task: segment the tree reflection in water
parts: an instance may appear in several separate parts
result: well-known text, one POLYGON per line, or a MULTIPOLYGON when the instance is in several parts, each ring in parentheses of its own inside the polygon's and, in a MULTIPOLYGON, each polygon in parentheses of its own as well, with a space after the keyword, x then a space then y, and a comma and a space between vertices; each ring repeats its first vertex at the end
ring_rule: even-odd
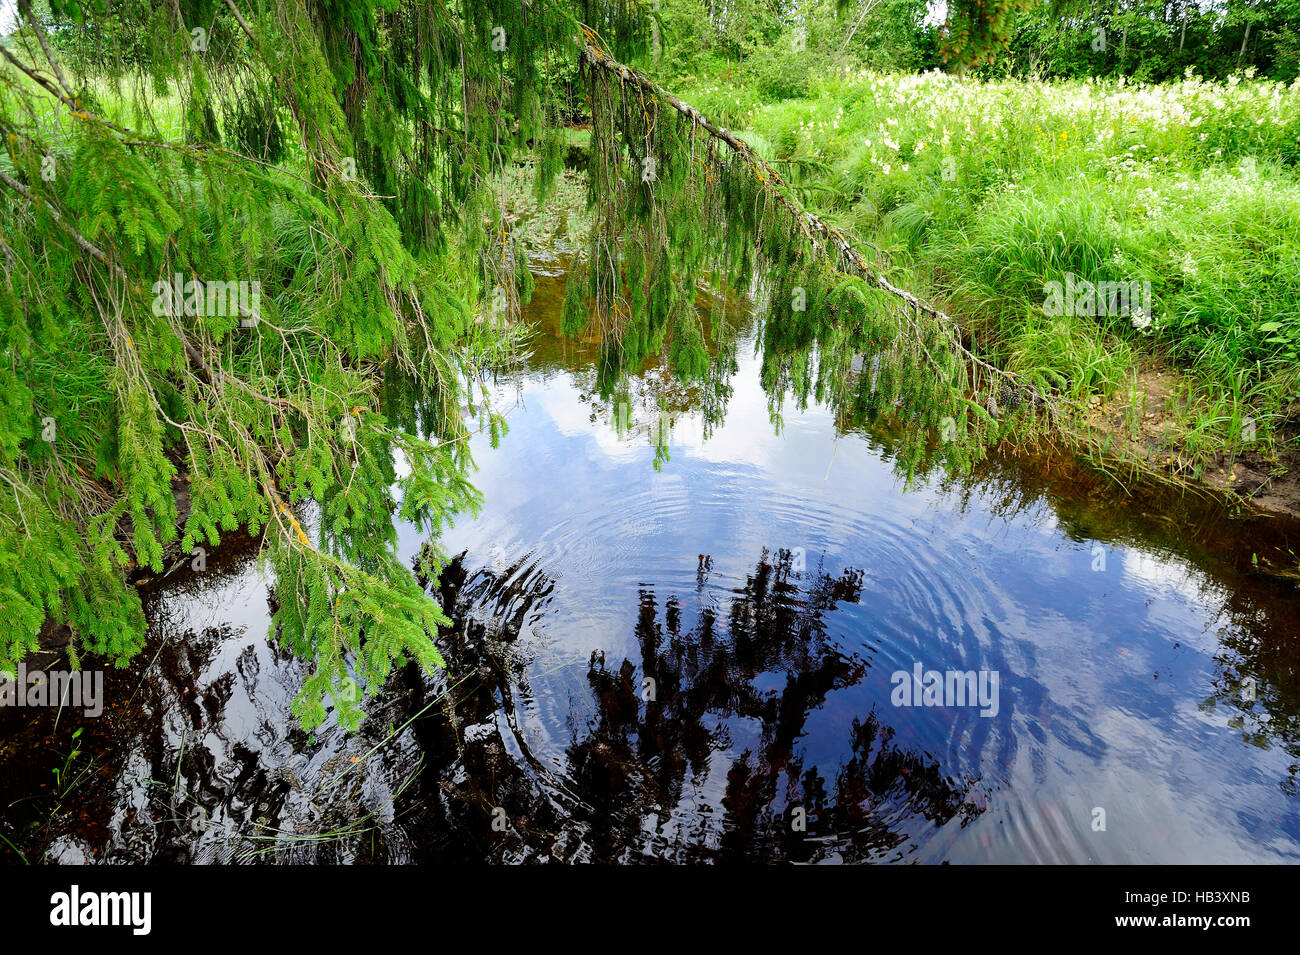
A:
MULTIPOLYGON (((954 780, 933 760, 894 743, 894 732, 873 709, 845 725, 842 762, 833 768, 809 762, 799 749, 810 715, 835 691, 860 684, 868 665, 841 652, 825 626, 838 604, 859 601, 863 576, 860 570, 795 572, 790 552, 764 553, 722 616, 705 606, 692 625, 675 596, 661 602, 648 585, 639 591, 635 636, 641 658, 616 663, 597 650, 586 672, 595 714, 581 726, 572 725, 562 771, 550 771, 519 734, 515 693, 531 693, 508 653, 518 631, 508 626, 493 636, 475 616, 462 619, 444 641, 453 672, 478 672, 482 681, 451 709, 466 741, 459 785, 442 787, 438 802, 450 821, 494 857, 523 860, 537 853, 593 861, 633 861, 646 855, 671 860, 805 861, 833 855, 855 862, 887 858, 910 838, 907 826, 969 820, 982 811, 976 779, 954 780), (730 736, 745 720, 758 740, 736 754, 730 736), (701 803, 699 794, 712 792, 719 798, 701 803)), ((548 600, 551 583, 531 577, 528 593, 498 588, 499 576, 485 571, 468 580, 459 564, 444 575, 444 598, 461 607, 468 596, 478 605, 514 605, 513 621, 528 615, 531 599, 548 600)), ((433 731, 444 745, 449 726, 433 731)))

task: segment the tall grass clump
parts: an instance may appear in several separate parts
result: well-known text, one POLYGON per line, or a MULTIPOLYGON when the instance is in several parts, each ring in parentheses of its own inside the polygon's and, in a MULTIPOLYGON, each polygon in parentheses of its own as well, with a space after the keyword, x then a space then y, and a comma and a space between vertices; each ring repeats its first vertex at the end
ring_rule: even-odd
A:
POLYGON ((771 149, 773 162, 810 207, 887 250, 901 280, 951 304, 994 351, 1041 371, 1080 400, 1079 382, 1110 394, 1142 363, 1161 362, 1186 377, 1190 393, 1178 405, 1187 444, 1206 454, 1222 453, 1239 440, 1243 414, 1266 436, 1300 394, 1300 85, 1238 77, 1216 84, 1191 76, 1158 86, 1097 80, 1051 83, 972 79, 934 72, 912 76, 846 71, 814 82, 805 98, 756 103, 756 92, 715 88, 699 99, 732 104, 732 120, 751 128, 771 149), (1044 315, 1048 285, 1069 275, 1080 281, 1150 283, 1150 314, 1044 315), (1082 372, 1098 342, 1111 355, 1093 375, 1082 372), (1126 356, 1132 367, 1120 373, 1115 356, 1126 356))

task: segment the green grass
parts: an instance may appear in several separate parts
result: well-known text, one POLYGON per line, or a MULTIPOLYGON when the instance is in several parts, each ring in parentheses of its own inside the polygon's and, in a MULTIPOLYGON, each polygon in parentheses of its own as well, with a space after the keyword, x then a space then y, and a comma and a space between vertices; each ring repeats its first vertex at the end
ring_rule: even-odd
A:
POLYGON ((1161 86, 1089 82, 1054 84, 965 80, 945 74, 901 75, 846 73, 817 81, 807 98, 763 103, 754 91, 713 87, 684 92, 686 99, 738 126, 782 172, 809 206, 890 252, 901 282, 949 305, 1002 360, 1077 401, 1126 388, 1143 362, 1177 369, 1189 391, 1177 406, 1180 449, 1203 459, 1242 447, 1247 417, 1256 424, 1255 440, 1265 447, 1300 389, 1300 85, 1248 80, 1213 85, 1193 78, 1161 86), (1122 315, 1045 317, 1045 283, 1064 280, 1066 272, 1085 280, 1151 283, 1151 324, 1122 315))
POLYGON ((1093 395, 1111 396, 1127 383, 1134 358, 1131 348, 1108 342, 1098 330, 1067 316, 1050 317, 1029 310, 1016 320, 1006 323, 1006 340, 1010 344, 1003 365, 1042 391, 1060 394, 1081 401, 1093 395))

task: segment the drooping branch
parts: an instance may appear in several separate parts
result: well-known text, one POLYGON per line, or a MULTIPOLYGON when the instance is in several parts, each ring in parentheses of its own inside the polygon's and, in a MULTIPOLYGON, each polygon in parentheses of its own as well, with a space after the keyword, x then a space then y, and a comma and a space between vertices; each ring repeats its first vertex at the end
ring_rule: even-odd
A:
MULTIPOLYGON (((24 184, 0 171, 0 182, 31 204, 39 203, 45 207, 56 224, 71 237, 77 246, 107 269, 115 278, 128 280, 127 272, 103 250, 88 239, 70 223, 61 211, 44 199, 33 194, 24 184)), ((227 383, 227 377, 213 367, 196 346, 176 328, 177 334, 186 356, 196 376, 208 387, 218 387, 227 383)), ((272 477, 273 471, 258 447, 250 438, 246 442, 245 452, 258 456, 264 493, 280 513, 288 513, 282 494, 272 477)), ((256 393, 237 381, 251 396, 281 404, 292 404, 283 400, 269 399, 256 393)), ((292 546, 295 536, 300 539, 304 536, 296 521, 290 516, 295 534, 288 535, 292 546)), ((119 334, 114 335, 114 341, 129 337, 118 322, 119 334)), ((273 516, 279 521, 281 516, 273 511, 273 516)))
POLYGON ((0 182, 18 194, 30 204, 40 203, 47 209, 56 225, 72 238, 76 245, 107 268, 116 276, 123 279, 127 277, 125 271, 118 265, 110 260, 107 254, 83 235, 65 219, 61 212, 47 201, 34 195, 23 183, 0 171, 0 182))
POLYGON ((617 77, 622 83, 646 93, 667 104, 713 138, 720 141, 748 165, 768 196, 789 214, 808 238, 810 245, 820 249, 830 247, 838 253, 838 260, 832 263, 838 271, 862 279, 899 300, 901 317, 913 334, 922 337, 916 320, 922 313, 932 318, 954 352, 971 367, 1014 389, 1037 405, 1046 405, 1046 397, 1012 373, 991 363, 965 345, 960 324, 945 312, 892 283, 872 267, 848 236, 806 210, 790 193, 780 175, 743 140, 705 116, 694 107, 655 84, 650 78, 618 61, 607 52, 594 31, 584 28, 582 55, 586 62, 617 77))
POLYGON ((61 87, 70 100, 73 96, 72 90, 56 58, 52 53, 44 31, 32 10, 30 0, 18 0, 18 8, 24 19, 28 23, 37 39, 46 59, 61 87))

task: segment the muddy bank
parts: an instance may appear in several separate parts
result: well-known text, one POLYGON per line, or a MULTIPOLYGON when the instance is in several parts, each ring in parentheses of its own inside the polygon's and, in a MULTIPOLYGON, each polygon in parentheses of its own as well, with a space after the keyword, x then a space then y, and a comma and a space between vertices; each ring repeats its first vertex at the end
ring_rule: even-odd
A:
POLYGON ((1171 482, 1211 489, 1230 505, 1252 513, 1300 517, 1300 429, 1288 418, 1275 433, 1272 449, 1253 446, 1249 438, 1238 453, 1213 455, 1207 460, 1199 460, 1188 451, 1176 425, 1185 408, 1185 385, 1175 372, 1149 365, 1137 377, 1138 392, 1135 396, 1121 395, 1109 400, 1093 395, 1086 410, 1079 413, 1079 440, 1083 448, 1120 472, 1135 468, 1138 480, 1171 482))

